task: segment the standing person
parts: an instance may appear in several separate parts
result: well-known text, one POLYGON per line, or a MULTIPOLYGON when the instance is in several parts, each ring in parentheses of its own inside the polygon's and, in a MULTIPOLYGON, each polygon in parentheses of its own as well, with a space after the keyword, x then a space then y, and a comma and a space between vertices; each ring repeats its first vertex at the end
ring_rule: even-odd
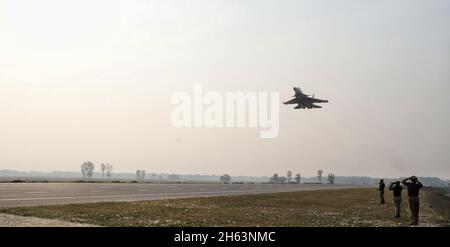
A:
POLYGON ((378 191, 379 191, 380 201, 380 202, 383 206, 385 204, 384 193, 385 187, 384 180, 382 179, 380 179, 378 191))
POLYGON ((409 208, 411 212, 411 225, 418 225, 419 213, 420 206, 419 195, 419 191, 423 186, 418 180, 416 176, 412 176, 403 180, 402 183, 407 187, 408 191, 408 197, 409 208), (409 180, 410 182, 407 181, 409 180))
POLYGON ((395 218, 400 218, 401 206, 402 201, 402 197, 401 193, 403 189, 402 185, 401 187, 399 180, 395 182, 391 183, 389 187, 389 190, 393 191, 393 199, 395 211, 395 218))

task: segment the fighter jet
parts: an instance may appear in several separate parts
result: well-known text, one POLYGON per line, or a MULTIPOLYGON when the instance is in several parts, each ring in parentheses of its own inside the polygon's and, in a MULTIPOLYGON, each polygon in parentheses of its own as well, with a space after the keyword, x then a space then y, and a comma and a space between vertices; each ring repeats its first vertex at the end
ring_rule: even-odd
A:
POLYGON ((298 87, 294 87, 295 94, 293 97, 295 98, 283 103, 286 104, 297 104, 297 106, 293 109, 303 109, 308 108, 306 109, 318 108, 322 108, 321 106, 313 104, 316 103, 328 103, 328 100, 325 100, 314 98, 314 93, 312 97, 309 95, 304 94, 300 88, 298 87))

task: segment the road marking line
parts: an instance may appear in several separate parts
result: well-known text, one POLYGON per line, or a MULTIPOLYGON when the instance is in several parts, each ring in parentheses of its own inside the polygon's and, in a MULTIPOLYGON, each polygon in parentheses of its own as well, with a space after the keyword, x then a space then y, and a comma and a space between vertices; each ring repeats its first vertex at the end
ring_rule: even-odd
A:
POLYGON ((27 194, 44 194, 49 192, 43 191, 32 191, 30 192, 24 192, 27 194))
POLYGON ((255 192, 279 192, 302 191, 309 191, 313 189, 297 190, 300 188, 294 188, 292 189, 288 188, 286 189, 271 189, 267 190, 267 189, 263 190, 259 189, 260 190, 245 190, 223 191, 217 191, 195 192, 187 192, 165 193, 141 194, 132 194, 114 195, 110 195, 76 196, 50 197, 46 197, 24 198, 6 198, 0 199, 0 201, 20 201, 41 200, 55 200, 72 199, 76 199, 109 198, 132 197, 137 197, 158 196, 162 196, 185 195, 191 195, 210 194, 214 195, 215 194, 238 193, 255 192))

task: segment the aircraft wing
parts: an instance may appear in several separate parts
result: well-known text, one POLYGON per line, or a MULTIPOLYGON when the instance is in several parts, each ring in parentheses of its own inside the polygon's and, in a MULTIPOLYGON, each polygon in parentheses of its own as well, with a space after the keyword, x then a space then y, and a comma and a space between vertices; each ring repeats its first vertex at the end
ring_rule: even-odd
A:
POLYGON ((315 98, 310 98, 309 100, 313 103, 328 103, 328 100, 317 99, 315 98))
POLYGON ((298 102, 299 101, 295 98, 293 99, 292 99, 286 102, 283 103, 285 104, 297 104, 298 102))

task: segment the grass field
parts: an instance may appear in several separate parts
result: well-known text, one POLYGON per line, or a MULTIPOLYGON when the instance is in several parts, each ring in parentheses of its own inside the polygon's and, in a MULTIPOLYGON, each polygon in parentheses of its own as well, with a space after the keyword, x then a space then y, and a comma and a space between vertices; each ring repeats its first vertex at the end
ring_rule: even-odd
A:
MULTIPOLYGON (((361 188, 359 189, 351 189, 293 192, 235 196, 209 197, 185 199, 173 199, 152 201, 97 203, 47 206, 20 208, 1 209, 0 212, 28 216, 57 219, 79 223, 86 223, 105 226, 268 226, 409 226, 409 215, 406 194, 404 195, 402 207, 402 216, 399 220, 393 217, 392 193, 386 193, 386 206, 380 206, 377 191, 373 188, 361 188)), ((449 200, 439 191, 432 189, 426 189, 422 191, 421 213, 421 226, 449 226, 448 214, 449 200)))

